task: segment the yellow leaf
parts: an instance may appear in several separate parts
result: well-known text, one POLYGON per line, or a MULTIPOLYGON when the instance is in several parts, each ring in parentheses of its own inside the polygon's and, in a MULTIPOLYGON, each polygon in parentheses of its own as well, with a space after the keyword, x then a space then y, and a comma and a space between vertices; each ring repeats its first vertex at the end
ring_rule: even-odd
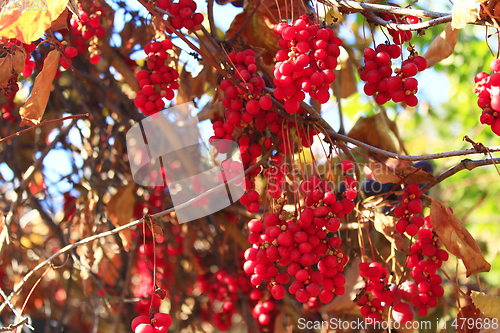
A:
POLYGON ((13 69, 15 73, 19 74, 23 72, 25 67, 26 51, 22 48, 18 48, 13 55, 8 54, 4 57, 0 59, 0 85, 7 83, 12 74, 13 69))
MULTIPOLYGON (((133 216, 133 212, 136 199, 134 194, 135 190, 135 183, 132 183, 127 186, 118 190, 118 192, 112 197, 107 205, 109 220, 117 227, 121 226, 129 222, 133 216)), ((130 229, 126 229, 120 233, 126 248, 129 248, 131 244, 131 233, 130 229)))
POLYGON ((458 41, 459 35, 459 30, 452 27, 452 26, 449 22, 442 33, 434 38, 429 47, 427 51, 424 55, 427 61, 427 68, 431 67, 443 60, 449 57, 453 52, 456 45, 458 41))
POLYGON ((471 291, 471 297, 473 302, 475 306, 481 310, 487 317, 500 319, 500 297, 497 296, 487 295, 484 293, 476 291, 471 291))
POLYGON ((480 249, 475 240, 465 227, 461 221, 452 213, 450 209, 438 200, 433 199, 431 204, 430 213, 430 223, 442 243, 450 253, 454 254, 457 258, 461 259, 466 269, 466 276, 469 277, 470 275, 489 271, 491 266, 484 258, 480 249))
POLYGON ((59 16, 65 10, 68 0, 24 0, 19 4, 25 4, 21 8, 17 2, 11 7, 7 7, 13 9, 5 9, 0 12, 0 37, 15 38, 24 43, 29 44, 33 41, 38 40, 43 34, 59 16))
POLYGON ((31 92, 31 95, 22 107, 21 107, 19 112, 22 119, 21 126, 28 124, 35 125, 39 124, 45 110, 50 94, 51 87, 58 68, 60 55, 58 50, 52 50, 47 56, 44 62, 43 69, 37 76, 31 92))

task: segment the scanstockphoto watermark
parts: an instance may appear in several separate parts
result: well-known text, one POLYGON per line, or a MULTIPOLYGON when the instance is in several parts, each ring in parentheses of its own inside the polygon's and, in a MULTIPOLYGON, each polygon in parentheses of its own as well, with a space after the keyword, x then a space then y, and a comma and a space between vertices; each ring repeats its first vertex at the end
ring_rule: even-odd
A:
MULTIPOLYGON (((327 321, 311 321, 304 318, 299 318, 298 323, 298 329, 311 329, 322 330, 326 329, 333 330, 357 330, 373 328, 378 329, 388 330, 389 328, 397 330, 400 329, 417 329, 430 330, 433 326, 431 321, 409 321, 405 323, 399 323, 393 320, 387 321, 380 321, 376 323, 371 323, 360 318, 356 320, 343 320, 339 318, 331 318, 327 321)), ((436 322, 437 327, 441 327, 447 323, 436 322)))
POLYGON ((1 5, 0 6, 1 11, 5 12, 14 11, 25 11, 23 12, 32 11, 47 11, 48 9, 47 4, 47 0, 0 0, 1 5))

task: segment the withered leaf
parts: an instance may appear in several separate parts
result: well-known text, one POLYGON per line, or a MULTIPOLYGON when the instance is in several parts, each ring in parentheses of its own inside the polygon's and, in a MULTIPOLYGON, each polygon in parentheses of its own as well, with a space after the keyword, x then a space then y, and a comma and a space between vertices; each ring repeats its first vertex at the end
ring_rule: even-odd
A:
POLYGON ((395 226, 397 221, 393 217, 389 217, 383 214, 375 212, 374 226, 377 231, 385 236, 387 240, 393 244, 397 250, 405 254, 410 254, 409 248, 404 239, 402 235, 398 232, 396 230, 395 226))
POLYGON ((433 199, 431 204, 430 213, 430 223, 443 244, 450 253, 461 259, 466 269, 466 276, 469 277, 470 275, 489 271, 491 266, 484 258, 480 249, 475 240, 462 223, 451 211, 446 205, 437 200, 433 199))
MULTIPOLYGON (((250 19, 248 23, 245 27, 239 34, 249 45, 262 48, 267 51, 263 55, 264 62, 268 64, 272 63, 276 52, 279 50, 278 42, 280 37, 273 32, 274 25, 278 23, 279 18, 286 14, 295 17, 299 16, 300 8, 304 14, 305 9, 300 1, 293 1, 293 14, 290 4, 287 0, 262 0, 254 15, 250 19)), ((226 34, 227 39, 233 38, 239 31, 245 22, 248 16, 250 16, 255 7, 257 0, 249 0, 244 9, 244 11, 236 16, 226 34)))
POLYGON ((193 96, 194 96, 192 84, 193 77, 192 77, 191 73, 186 70, 185 66, 184 66, 179 76, 179 87, 177 95, 176 103, 181 104, 194 101, 193 100, 193 96))
POLYGON ((51 87, 58 68, 60 55, 58 50, 52 50, 47 56, 44 62, 42 71, 36 77, 31 93, 31 95, 22 107, 21 107, 19 112, 22 119, 21 126, 28 124, 33 125, 38 125, 45 111, 50 94, 51 87))
POLYGON ((69 12, 68 8, 66 8, 59 16, 58 18, 51 23, 51 27, 50 28, 54 31, 62 30, 63 29, 67 29, 67 20, 69 12))
POLYGON ((7 83, 12 74, 13 69, 15 73, 19 74, 23 72, 25 67, 26 52, 24 48, 20 48, 15 51, 15 53, 11 55, 7 54, 4 58, 0 58, 0 85, 7 83))
MULTIPOLYGON (((353 94, 357 92, 357 81, 355 75, 355 67, 353 61, 349 58, 345 59, 347 60, 341 62, 341 70, 336 72, 337 78, 331 85, 333 89, 337 89, 340 85, 340 98, 347 98, 353 94)), ((336 94, 338 95, 338 91, 336 94)))
POLYGON ((115 286, 120 278, 120 273, 122 262, 120 253, 120 249, 118 245, 110 240, 97 249, 96 253, 97 271, 96 273, 104 284, 111 286, 115 286))
MULTIPOLYGON (((480 318, 481 312, 473 303, 471 303, 461 308, 457 315, 457 319, 460 323, 464 321, 467 322, 469 319, 469 322, 476 322, 477 319, 480 318)), ((476 333, 480 332, 479 325, 458 325, 457 328, 458 333, 476 333)))
POLYGON ((443 32, 434 38, 424 56, 427 61, 427 68, 431 67, 443 60, 449 57, 453 52, 456 45, 458 41, 459 35, 459 29, 452 28, 452 24, 448 23, 445 28, 443 32))
MULTIPOLYGON (((128 223, 133 216, 133 212, 136 199, 134 194, 135 188, 135 183, 132 183, 127 186, 119 189, 117 193, 111 198, 107 205, 108 215, 111 222, 117 227, 121 226, 128 223)), ((126 248, 129 248, 131 244, 131 232, 129 228, 120 232, 120 235, 126 248)))
POLYGON ((471 297, 473 302, 476 307, 487 316, 491 318, 496 318, 500 320, 500 297, 491 295, 487 295, 484 293, 476 291, 471 291, 471 297))
POLYGON ((394 169, 380 163, 372 163, 368 166, 372 171, 375 179, 383 184, 388 183, 397 183, 402 181, 406 184, 422 184, 436 180, 436 179, 433 175, 429 173, 411 166, 398 167, 394 169))
POLYGON ((370 117, 363 117, 359 118, 355 125, 347 135, 352 138, 378 148, 388 151, 396 153, 397 151, 395 143, 390 135, 390 128, 387 119, 383 119, 383 114, 379 113, 370 117))

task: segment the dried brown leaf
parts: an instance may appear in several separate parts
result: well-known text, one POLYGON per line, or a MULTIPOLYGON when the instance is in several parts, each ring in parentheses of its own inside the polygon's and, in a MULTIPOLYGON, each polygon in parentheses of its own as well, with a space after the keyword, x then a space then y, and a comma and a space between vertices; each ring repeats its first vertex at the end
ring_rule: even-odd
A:
POLYGON ((388 151, 396 153, 397 151, 395 143, 390 134, 390 129, 387 120, 382 117, 384 116, 380 113, 374 116, 368 117, 363 117, 359 118, 355 125, 348 134, 348 136, 359 141, 361 141, 375 147, 388 151))
POLYGON ((187 71, 185 66, 184 66, 179 76, 179 87, 176 101, 177 105, 193 101, 192 97, 194 96, 192 84, 193 78, 190 72, 187 71))
POLYGON ((28 124, 31 125, 38 125, 45 111, 50 94, 51 87, 58 68, 60 55, 58 50, 52 50, 47 56, 44 62, 42 71, 37 76, 31 92, 31 95, 22 107, 21 107, 19 112, 22 119, 20 126, 28 124))
POLYGON ((470 275, 489 271, 491 266, 484 258, 480 249, 475 240, 462 223, 451 211, 446 205, 437 200, 433 199, 431 204, 430 213, 430 223, 443 244, 450 253, 454 254, 457 258, 461 259, 466 269, 466 276, 469 277, 470 275))
POLYGON ((398 232, 396 230, 395 226, 397 221, 393 217, 389 217, 383 214, 375 212, 374 226, 377 231, 385 236, 387 240, 393 244, 397 250, 405 254, 409 255, 410 253, 408 246, 405 241, 402 235, 398 232))
MULTIPOLYGON (((111 222, 117 227, 121 226, 128 223, 133 216, 133 211, 136 199, 135 196, 135 183, 132 183, 127 186, 120 189, 118 191, 110 200, 107 205, 108 215, 111 222)), ((129 228, 120 232, 120 235, 126 248, 129 248, 132 242, 131 237, 131 232, 129 228)))
MULTIPOLYGON (((247 44, 267 50, 263 55, 264 62, 268 64, 272 64, 276 52, 279 50, 278 42, 280 37, 273 32, 273 26, 279 22, 279 17, 286 13, 291 16, 298 17, 300 12, 299 7, 301 5, 302 14, 305 10, 300 1, 293 1, 293 14, 291 13, 292 9, 288 0, 262 0, 254 15, 250 19, 250 20, 243 30, 238 35, 243 38, 247 44)), ((244 11, 236 16, 226 34, 227 39, 233 38, 243 25, 254 9, 257 0, 249 0, 244 9, 244 11)))
POLYGON ((56 31, 64 29, 68 29, 67 24, 67 20, 69 12, 68 8, 66 8, 59 16, 58 18, 51 23, 51 29, 54 31, 56 31))
POLYGON ((97 271, 96 273, 103 283, 110 286, 115 286, 120 279, 120 269, 122 262, 120 253, 120 249, 118 245, 110 240, 109 242, 105 242, 96 252, 97 271))
MULTIPOLYGON (((353 62, 350 58, 346 58, 348 59, 341 63, 341 69, 335 74, 339 77, 331 85, 333 89, 338 89, 340 86, 340 98, 347 98, 357 92, 357 81, 355 75, 355 67, 353 62)), ((338 95, 338 92, 335 93, 338 95)))
POLYGON ((456 45, 458 41, 459 35, 459 29, 454 29, 450 23, 448 23, 445 28, 443 32, 434 38, 424 56, 427 61, 427 68, 431 67, 443 60, 449 57, 453 52, 456 45))
POLYGON ((161 18, 155 16, 154 18, 153 16, 152 23, 154 28, 155 34, 154 39, 158 39, 162 40, 166 38, 167 38, 167 36, 165 32, 166 26, 164 22, 161 18))
MULTIPOLYGON (((480 318, 481 312, 472 302, 465 306, 461 307, 457 315, 457 319, 459 323, 466 322, 476 322, 476 320, 480 318)), ((457 333, 480 333, 479 325, 457 325, 457 333)))
POLYGON ((475 22, 479 19, 478 14, 477 3, 485 1, 485 0, 481 1, 473 0, 456 0, 453 2, 452 13, 452 17, 451 26, 455 29, 461 29, 465 27, 469 23, 475 22))
POLYGON ((26 51, 22 48, 20 48, 15 51, 15 54, 10 55, 8 54, 4 57, 0 59, 0 85, 7 83, 9 79, 12 75, 12 69, 15 73, 19 74, 23 72, 25 67, 26 51))

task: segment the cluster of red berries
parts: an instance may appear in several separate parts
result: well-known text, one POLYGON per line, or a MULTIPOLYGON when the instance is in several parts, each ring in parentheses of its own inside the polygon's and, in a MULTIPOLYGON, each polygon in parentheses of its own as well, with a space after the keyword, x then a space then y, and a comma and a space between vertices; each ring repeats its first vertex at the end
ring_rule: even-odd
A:
POLYGON ((500 119, 499 115, 500 109, 500 59, 493 59, 490 64, 491 74, 484 72, 478 73, 475 77, 475 84, 476 82, 475 92, 478 97, 478 106, 482 109, 482 113, 480 117, 480 122, 483 124, 490 125, 492 130, 496 135, 500 136, 500 119))
POLYGON ((240 292, 246 295, 250 293, 251 287, 247 276, 241 273, 230 274, 225 270, 220 270, 214 273, 209 273, 197 276, 194 290, 208 296, 208 302, 207 307, 202 308, 204 319, 209 322, 222 331, 227 330, 232 324, 231 320, 233 316, 237 311, 236 304, 240 296, 240 292), (223 303, 221 307, 216 306, 215 302, 223 303))
MULTIPOLYGON (((435 233, 430 229, 421 229, 418 234, 418 238, 415 243, 411 247, 411 253, 406 260, 406 266, 411 269, 410 276, 415 282, 413 292, 407 298, 411 298, 411 302, 417 309, 418 314, 423 317, 427 315, 429 308, 433 308, 437 306, 438 302, 438 298, 442 297, 444 293, 443 287, 441 286, 442 280, 441 276, 437 274, 437 270, 442 266, 442 262, 448 260, 448 252, 440 248, 441 242, 435 233)), ((427 216, 426 226, 430 227, 427 216)))
POLYGON ((375 49, 367 48, 364 51, 364 67, 360 74, 361 80, 367 82, 364 87, 364 92, 369 96, 375 96, 375 100, 378 104, 382 105, 391 100, 396 103, 403 102, 407 105, 412 107, 418 105, 418 100, 415 95, 418 90, 418 82, 414 77, 419 71, 423 71, 427 66, 427 62, 425 58, 416 54, 413 47, 409 47, 411 54, 408 59, 402 62, 402 69, 396 68, 393 74, 391 58, 395 59, 401 56, 401 50, 400 46, 392 44, 393 45, 380 44, 375 49))
POLYGON ((335 35, 333 30, 328 28, 319 28, 319 24, 311 20, 308 15, 303 15, 290 25, 284 21, 274 26, 274 32, 280 36, 279 45, 281 49, 276 54, 276 63, 274 67, 274 83, 276 87, 274 95, 277 99, 284 102, 285 111, 292 114, 300 111, 300 104, 306 97, 305 93, 309 93, 311 97, 315 99, 322 104, 326 103, 330 98, 329 86, 335 79, 334 69, 337 65, 342 41, 335 35))
POLYGON ((131 326, 132 330, 136 333, 168 333, 168 329, 172 323, 172 319, 170 315, 165 313, 156 313, 152 319, 146 316, 139 316, 133 319, 131 326))
POLYGON ((106 29, 102 26, 101 22, 105 14, 105 9, 102 7, 98 7, 93 3, 90 11, 86 12, 83 8, 79 8, 81 20, 74 16, 71 18, 70 22, 72 30, 73 42, 78 49, 79 53, 84 53, 88 42, 88 49, 90 53, 89 59, 91 64, 96 65, 100 60, 100 55, 97 46, 97 40, 105 37, 107 33, 106 29))
POLYGON ((14 97, 17 92, 18 90, 19 92, 18 78, 18 74, 16 74, 13 70, 13 74, 9 77, 8 82, 0 86, 0 91, 3 91, 5 97, 9 98, 14 97))
POLYGON ((176 81, 179 77, 177 70, 167 65, 169 58, 168 50, 172 49, 173 45, 169 38, 159 42, 151 42, 145 45, 144 50, 148 56, 147 65, 149 71, 144 69, 139 71, 136 76, 141 88, 134 101, 135 106, 145 115, 150 115, 163 110, 165 103, 162 99, 172 100, 174 97, 174 89, 179 89, 179 83, 176 81))
POLYGON ((275 299, 282 299, 285 295, 284 285, 290 282, 291 277, 295 278, 288 288, 289 292, 294 295, 298 301, 304 303, 318 299, 324 303, 330 302, 335 294, 343 295, 344 291, 345 278, 342 272, 348 259, 342 250, 338 248, 341 244, 341 239, 332 235, 340 229, 340 219, 354 210, 354 203, 346 198, 338 202, 326 181, 314 176, 300 184, 300 190, 306 198, 305 205, 299 213, 299 218, 286 221, 282 211, 266 214, 262 220, 253 219, 248 224, 250 234, 248 239, 253 246, 245 251, 244 271, 251 276, 250 280, 253 285, 258 286, 267 281, 268 288, 275 299), (287 268, 287 272, 279 273, 277 265, 287 268))
POLYGON ((401 204, 395 208, 394 213, 400 220, 396 223, 396 231, 402 234, 406 232, 408 236, 412 237, 417 235, 418 231, 424 224, 424 218, 420 216, 415 216, 421 213, 423 208, 422 201, 420 200, 421 192, 419 186, 416 184, 412 184, 404 187, 404 195, 401 200, 401 204))
MULTIPOLYGON (((407 15, 409 16, 404 16, 397 14, 382 13, 382 18, 389 22, 400 24, 415 24, 420 22, 420 19, 418 17, 407 15)), ((393 39, 393 42, 398 45, 411 41, 412 35, 411 31, 398 30, 392 29, 388 29, 389 33, 393 39)))
MULTIPOLYGON (((401 303, 402 295, 401 291, 393 284, 388 282, 388 274, 387 269, 376 262, 363 261, 359 264, 360 276, 364 279, 365 283, 361 293, 355 299, 357 305, 361 307, 361 313, 367 323, 375 324, 381 321, 386 315, 386 309, 392 305, 396 306, 401 303)), ((412 315, 409 320, 413 319, 412 315)))
POLYGON ((262 331, 266 332, 267 331, 271 331, 274 324, 274 320, 278 312, 276 305, 276 302, 272 299, 264 301, 259 301, 252 310, 252 316, 256 319, 258 323, 261 327, 262 331))
MULTIPOLYGON (((189 30, 197 30, 201 29, 201 25, 204 19, 204 15, 200 13, 196 13, 197 5, 195 1, 191 0, 180 0, 176 3, 173 3, 169 0, 159 0, 156 4, 161 10, 168 11, 169 15, 168 22, 176 29, 180 29, 185 28, 189 30)), ((167 32, 172 33, 172 31, 167 30, 167 32)))

